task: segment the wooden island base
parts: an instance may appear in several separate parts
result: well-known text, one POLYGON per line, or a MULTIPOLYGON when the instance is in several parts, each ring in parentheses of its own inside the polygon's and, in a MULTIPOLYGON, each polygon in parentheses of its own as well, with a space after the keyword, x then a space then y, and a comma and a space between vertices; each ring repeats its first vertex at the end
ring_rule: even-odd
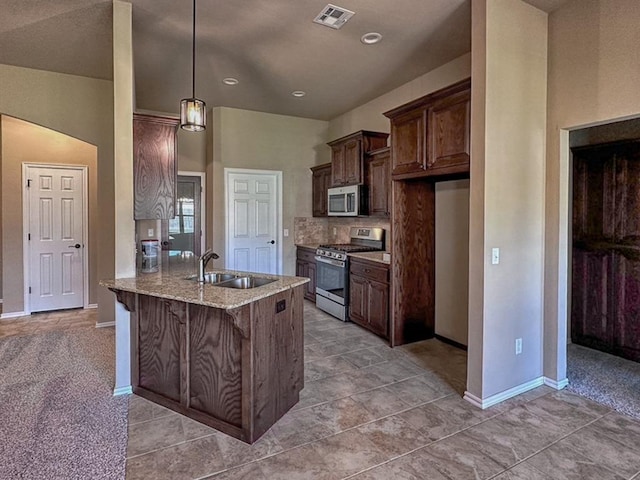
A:
POLYGON ((248 443, 253 443, 293 406, 298 402, 304 380, 303 367, 303 286, 297 286, 236 308, 224 309, 173 300, 112 288, 120 302, 131 312, 132 364, 132 384, 134 393, 248 443))

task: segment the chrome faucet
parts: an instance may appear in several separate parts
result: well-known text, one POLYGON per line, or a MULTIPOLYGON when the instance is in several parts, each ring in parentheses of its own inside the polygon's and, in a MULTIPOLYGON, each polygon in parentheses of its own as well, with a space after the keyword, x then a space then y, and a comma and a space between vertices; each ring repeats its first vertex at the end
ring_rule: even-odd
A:
POLYGON ((199 265, 198 278, 200 282, 205 283, 205 270, 208 263, 211 259, 218 259, 219 255, 214 252, 210 249, 203 254, 199 257, 199 265))

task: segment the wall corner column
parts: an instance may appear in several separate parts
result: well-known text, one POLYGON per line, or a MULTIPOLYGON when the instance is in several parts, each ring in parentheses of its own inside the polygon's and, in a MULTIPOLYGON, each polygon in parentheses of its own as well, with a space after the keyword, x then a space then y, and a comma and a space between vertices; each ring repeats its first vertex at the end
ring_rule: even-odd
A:
MULTIPOLYGON (((132 26, 132 4, 117 0, 113 0, 113 30, 114 120, 114 161, 115 209, 115 278, 131 277, 135 275, 135 223, 133 219, 133 100, 134 90, 133 67, 132 26)), ((127 392, 131 385, 130 362, 130 314, 113 299, 116 304, 115 313, 116 336, 115 345, 116 361, 115 384, 114 392, 119 393, 127 392)))

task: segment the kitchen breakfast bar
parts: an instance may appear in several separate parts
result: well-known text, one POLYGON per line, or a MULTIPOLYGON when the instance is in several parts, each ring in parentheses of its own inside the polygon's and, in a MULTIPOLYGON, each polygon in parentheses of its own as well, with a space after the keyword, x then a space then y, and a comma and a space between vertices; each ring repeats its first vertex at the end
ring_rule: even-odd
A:
POLYGON ((206 283, 180 271, 172 273, 141 274, 134 278, 101 281, 101 285, 108 287, 131 314, 132 389, 134 393, 228 434, 245 442, 253 443, 298 402, 304 381, 303 364, 303 290, 308 278, 233 272, 207 273, 206 283))

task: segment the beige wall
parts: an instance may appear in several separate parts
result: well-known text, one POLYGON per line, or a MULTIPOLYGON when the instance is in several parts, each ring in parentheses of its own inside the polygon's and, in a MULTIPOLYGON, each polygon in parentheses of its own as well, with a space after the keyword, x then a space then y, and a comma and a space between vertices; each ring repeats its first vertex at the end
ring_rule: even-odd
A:
POLYGON ((2 138, 2 217, 6 223, 3 229, 2 245, 4 292, 3 313, 24 311, 23 236, 22 192, 23 192, 22 163, 73 165, 83 165, 88 167, 88 207, 89 231, 88 247, 85 251, 89 256, 89 298, 84 300, 88 303, 97 303, 98 276, 97 265, 98 255, 97 240, 97 220, 98 216, 97 193, 97 150, 95 146, 49 129, 7 116, 1 116, 2 138))
POLYGON ((559 382, 566 378, 566 340, 568 284, 569 175, 568 129, 608 122, 613 120, 640 116, 640 62, 638 58, 638 46, 640 42, 640 4, 635 0, 572 0, 549 16, 549 51, 547 155, 546 168, 545 249, 544 375, 559 382))
POLYGON ((295 274, 294 217, 311 216, 311 174, 310 167, 330 161, 330 149, 326 146, 328 122, 221 107, 213 109, 211 133, 213 148, 212 182, 209 174, 206 179, 213 190, 212 200, 213 240, 212 247, 222 257, 213 264, 218 267, 224 267, 225 246, 224 168, 239 168, 283 171, 283 229, 289 229, 290 236, 283 239, 283 274, 295 274))
POLYGON ((473 148, 471 179, 472 198, 470 213, 472 229, 482 224, 482 238, 474 237, 482 247, 475 245, 471 251, 469 284, 470 298, 482 297, 482 310, 469 309, 470 334, 469 351, 468 397, 479 402, 542 377, 542 315, 544 173, 546 117, 547 43, 547 14, 519 0, 475 1, 473 23, 484 21, 485 33, 474 31, 473 42, 473 55, 484 55, 484 66, 471 74, 475 84, 472 96, 484 93, 484 118, 480 124, 472 124, 472 142, 479 142, 483 149, 473 148), (491 265, 491 251, 495 246, 500 249, 500 265, 491 265), (522 355, 515 356, 515 338, 523 338, 522 355), (478 8, 487 6, 485 11, 478 12, 478 8))
POLYGON ((436 222, 435 309, 435 333, 463 345, 468 345, 468 283, 469 261, 469 180, 457 180, 436 183, 436 222))
POLYGON ((409 82, 369 102, 333 119, 329 123, 328 140, 333 140, 360 130, 367 130, 385 132, 390 132, 389 120, 383 114, 383 113, 410 101, 450 85, 471 75, 470 63, 472 54, 468 53, 409 82))
MULTIPOLYGON (((28 121, 73 137, 96 146, 98 158, 97 162, 99 221, 96 228, 98 258, 97 265, 98 278, 113 277, 114 272, 113 159, 113 85, 111 81, 100 80, 4 65, 0 65, 0 113, 28 121)), ((109 322, 113 320, 113 295, 101 287, 96 295, 99 306, 99 321, 109 322)))

